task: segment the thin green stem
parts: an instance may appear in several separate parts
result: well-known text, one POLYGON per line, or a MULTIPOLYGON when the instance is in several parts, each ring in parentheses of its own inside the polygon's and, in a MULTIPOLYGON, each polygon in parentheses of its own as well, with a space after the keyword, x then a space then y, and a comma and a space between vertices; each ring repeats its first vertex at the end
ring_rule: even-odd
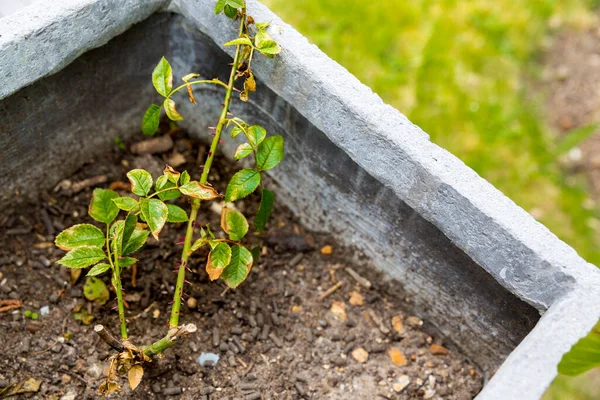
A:
POLYGON ((113 274, 112 282, 116 292, 118 309, 120 324, 121 336, 123 340, 127 340, 128 338, 125 316, 124 304, 123 299, 122 292, 122 288, 120 276, 120 268, 118 262, 118 256, 114 254, 114 262, 113 260, 113 256, 110 249, 110 227, 107 223, 106 236, 106 245, 108 257, 109 262, 112 268, 113 274))
MULTIPOLYGON (((176 328, 179 323, 179 319, 181 304, 181 299, 183 292, 183 288, 185 281, 185 273, 188 261, 190 247, 192 242, 194 225, 200 205, 200 201, 194 198, 192 205, 182 253, 181 262, 178 272, 177 280, 169 324, 171 329, 176 328)), ((200 179, 200 184, 206 184, 223 128, 227 120, 227 115, 231 101, 233 89, 241 56, 241 51, 242 45, 237 45, 225 96, 222 111, 216 128, 216 132, 211 145, 209 155, 205 164, 203 172, 200 179)), ((238 37, 244 33, 246 16, 244 9, 241 18, 238 37)))
POLYGON ((212 79, 214 80, 203 80, 188 82, 184 84, 179 86, 171 91, 166 98, 170 98, 172 95, 181 90, 189 85, 204 84, 213 84, 227 88, 227 85, 223 82, 217 79, 212 79))

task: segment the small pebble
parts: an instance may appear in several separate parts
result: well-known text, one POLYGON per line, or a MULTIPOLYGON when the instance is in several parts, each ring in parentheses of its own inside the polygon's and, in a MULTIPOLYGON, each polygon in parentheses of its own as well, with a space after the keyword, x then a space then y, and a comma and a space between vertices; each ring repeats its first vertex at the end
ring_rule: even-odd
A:
POLYGON ((170 388, 166 388, 163 390, 163 394, 169 396, 178 395, 182 393, 182 388, 180 387, 172 387, 170 388))

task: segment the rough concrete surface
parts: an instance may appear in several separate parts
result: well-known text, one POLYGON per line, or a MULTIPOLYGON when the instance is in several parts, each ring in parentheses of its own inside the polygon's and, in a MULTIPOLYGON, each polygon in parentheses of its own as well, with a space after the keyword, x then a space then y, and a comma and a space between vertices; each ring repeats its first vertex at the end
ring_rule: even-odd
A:
MULTIPOLYGON (((556 366, 562 354, 594 325, 600 314, 600 272, 505 196, 452 155, 429 141, 428 136, 290 27, 257 1, 248 0, 249 13, 260 21, 272 21, 271 33, 284 50, 275 60, 257 58, 253 69, 264 87, 255 101, 237 110, 288 136, 287 159, 272 175, 280 193, 309 226, 332 230, 343 242, 355 246, 398 281, 418 311, 434 322, 490 374, 517 345, 478 397, 482 399, 538 399, 556 374, 556 366), (531 331, 537 319, 534 308, 544 315, 531 331)), ((182 74, 196 67, 209 78, 223 73, 225 57, 207 37, 220 44, 236 35, 231 23, 213 14, 214 0, 174 0, 167 7, 184 18, 155 17, 102 48, 85 55, 61 72, 23 89, 40 78, 60 70, 84 52, 102 45, 136 22, 144 19, 167 2, 132 0, 117 3, 113 0, 72 1, 52 5, 37 14, 27 8, 6 18, 9 24, 0 24, 0 75, 5 83, 0 89, 1 135, 0 200, 12 194, 16 188, 31 196, 35 188, 16 177, 8 165, 18 157, 40 164, 29 173, 27 180, 46 188, 93 153, 94 145, 107 145, 112 136, 133 131, 132 115, 141 115, 142 103, 152 101, 149 72, 161 52, 172 58, 175 71, 182 74), (113 72, 110 62, 100 70, 89 59, 100 63, 126 56, 139 58, 138 72, 133 62, 119 66, 121 73, 134 77, 123 90, 109 81, 93 85, 92 77, 113 72), (109 92, 96 104, 88 96, 79 96, 76 114, 56 91, 60 89, 70 94, 83 84, 87 93, 109 92), (120 107, 97 107, 109 99, 136 88, 143 88, 120 107), (77 136, 92 131, 99 142, 76 149, 77 136), (68 151, 78 153, 77 159, 62 166, 55 162, 68 151), (78 84, 69 83, 66 71, 80 71, 78 84), (155 47, 147 57, 135 51, 136 47, 155 47), (156 34, 134 36, 136 29, 156 34)), ((214 105, 219 103, 218 92, 208 91, 199 108, 181 107, 188 127, 199 134, 215 117, 214 105)))

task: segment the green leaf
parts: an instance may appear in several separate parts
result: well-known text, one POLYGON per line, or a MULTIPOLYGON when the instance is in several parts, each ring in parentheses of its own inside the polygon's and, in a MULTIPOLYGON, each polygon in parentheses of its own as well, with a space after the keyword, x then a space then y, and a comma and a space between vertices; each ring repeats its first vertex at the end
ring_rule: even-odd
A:
POLYGON ((258 50, 264 46, 264 42, 268 41, 272 41, 271 36, 263 29, 264 30, 259 30, 255 36, 254 40, 255 44, 255 46, 258 50))
POLYGON ((119 257, 118 260, 119 267, 125 267, 123 268, 129 267, 136 263, 138 261, 136 258, 130 257, 119 257))
POLYGON ((263 231, 265 228, 273 208, 274 198, 274 194, 271 190, 263 189, 262 192, 262 196, 258 211, 254 221, 256 229, 259 232, 263 231))
POLYGON ((123 254, 130 254, 140 249, 145 243, 150 233, 149 231, 142 229, 136 228, 132 234, 129 240, 125 246, 123 250, 123 254))
POLYGON ((244 8, 245 6, 244 0, 226 0, 226 4, 232 7, 237 9, 240 8, 244 8))
POLYGON ((114 199, 113 200, 113 201, 119 209, 129 212, 136 212, 139 210, 139 206, 138 202, 134 199, 129 197, 119 197, 114 199))
POLYGON ((69 268, 84 268, 95 264, 106 258, 104 251, 101 248, 89 246, 84 246, 73 249, 56 262, 69 268))
POLYGON ((563 375, 574 376, 579 375, 589 370, 600 366, 600 321, 586 337, 579 340, 562 358, 558 366, 558 372, 563 375))
POLYGON ((260 31, 263 31, 268 28, 269 25, 270 27, 271 21, 268 22, 258 22, 255 24, 256 28, 260 31))
POLYGON ((140 198, 140 204, 141 212, 148 225, 153 236, 158 240, 159 234, 167 220, 168 212, 167 206, 161 200, 150 198, 152 199, 140 198))
POLYGON ((119 210, 115 203, 112 200, 120 196, 117 193, 111 190, 107 189, 96 188, 93 192, 91 201, 88 210, 88 214, 97 221, 108 224, 114 220, 118 214, 119 210))
POLYGON ((92 276, 87 278, 83 288, 84 295, 88 300, 93 301, 101 305, 105 304, 108 300, 110 296, 108 289, 102 280, 99 279, 92 276))
POLYGON ((258 48, 258 51, 262 53, 264 55, 270 58, 274 58, 273 57, 281 52, 281 48, 275 41, 271 40, 266 40, 262 42, 262 47, 258 48))
POLYGON ((282 136, 278 135, 274 136, 271 136, 265 139, 257 148, 256 163, 259 170, 263 171, 271 169, 281 162, 284 155, 284 140, 282 136))
POLYGON ((172 99, 168 98, 164 100, 163 105, 168 118, 174 121, 181 120, 183 120, 183 117, 177 112, 175 103, 172 99))
POLYGON ((225 207, 222 210, 221 218, 221 222, 222 228, 229 236, 230 240, 234 241, 238 241, 242 240, 248 231, 248 223, 246 219, 243 214, 236 210, 225 207))
POLYGON ((261 247, 260 246, 256 246, 252 248, 251 252, 253 260, 253 265, 256 265, 258 262, 260 255, 261 251, 261 247))
POLYGON ((204 237, 203 237, 199 239, 198 239, 191 245, 190 252, 191 253, 206 245, 207 244, 209 244, 209 242, 208 238, 204 237))
POLYGON ((132 193, 142 197, 148 195, 152 187, 153 183, 152 177, 150 173, 142 169, 135 169, 128 172, 127 176, 132 185, 131 189, 132 193))
POLYGON ((188 172, 184 170, 181 175, 180 180, 181 185, 184 185, 190 182, 191 179, 190 176, 188 172))
POLYGON ((241 159, 247 156, 253 152, 253 146, 248 143, 241 143, 237 148, 234 154, 234 158, 237 160, 241 159))
MULTIPOLYGON (((121 242, 121 249, 127 244, 136 228, 138 220, 137 215, 133 213, 129 213, 125 220, 121 242)), ((120 255, 123 253, 121 252, 118 254, 120 255)))
POLYGON ((187 83, 190 80, 199 77, 199 74, 195 73, 192 73, 188 74, 183 77, 182 78, 183 81, 187 83))
POLYGON ((101 263, 96 265, 88 271, 87 276, 97 276, 111 269, 110 265, 105 263, 101 263))
POLYGON ((175 199, 180 197, 180 193, 178 189, 175 184, 169 181, 167 175, 162 175, 157 179, 155 189, 159 191, 166 190, 163 192, 158 193, 159 198, 164 201, 175 199), (173 188, 173 190, 167 190, 165 189, 173 188))
POLYGON ((190 219, 189 218, 185 210, 175 205, 171 204, 167 204, 168 214, 167 218, 167 222, 175 223, 186 222, 190 219))
POLYGON ((252 266, 253 259, 251 253, 244 246, 233 246, 231 249, 231 260, 229 264, 222 273, 221 277, 230 288, 235 288, 245 280, 252 266))
POLYGON ((244 132, 240 127, 236 126, 234 127, 233 127, 230 134, 232 138, 234 138, 240 134, 240 133, 244 132))
POLYGON ((167 165, 164 170, 163 172, 167 177, 169 181, 175 184, 177 184, 179 180, 181 174, 168 165, 167 165))
POLYGON ((237 9, 227 4, 224 8, 224 14, 228 17, 232 19, 234 19, 237 15, 237 9))
POLYGON ((211 281, 218 279, 231 261, 232 255, 232 251, 229 245, 223 242, 219 242, 212 250, 209 254, 207 261, 206 270, 208 274, 211 281))
POLYGON ((190 197, 195 198, 202 200, 212 200, 218 197, 218 193, 215 189, 210 186, 201 184, 196 181, 192 181, 183 185, 179 188, 182 194, 186 195, 190 197))
POLYGON ((214 12, 217 14, 221 13, 223 11, 226 4, 226 0, 218 0, 215 6, 214 12))
POLYGON ((161 107, 155 104, 151 104, 146 111, 143 117, 142 124, 142 130, 143 134, 148 135, 152 135, 158 130, 160 119, 161 107))
POLYGON ((165 97, 168 96, 172 89, 172 84, 173 80, 172 69, 168 61, 163 56, 153 71, 152 76, 152 81, 154 86, 158 93, 165 97))
POLYGON ((256 190, 260 183, 261 179, 260 174, 258 171, 251 169, 243 169, 234 174, 226 189, 225 201, 229 202, 238 200, 247 196, 256 190))
POLYGON ((224 46, 241 45, 246 45, 251 46, 253 45, 250 39, 246 37, 242 37, 235 39, 224 44, 224 46))
POLYGON ((104 234, 101 230, 94 226, 89 224, 79 224, 64 230, 56 237, 55 242, 56 246, 63 250, 69 250, 83 246, 89 246, 102 248, 104 246, 106 239, 104 234))
POLYGON ((250 143, 251 144, 255 147, 258 145, 265 139, 266 135, 266 130, 262 127, 258 125, 253 125, 247 128, 247 136, 250 143))

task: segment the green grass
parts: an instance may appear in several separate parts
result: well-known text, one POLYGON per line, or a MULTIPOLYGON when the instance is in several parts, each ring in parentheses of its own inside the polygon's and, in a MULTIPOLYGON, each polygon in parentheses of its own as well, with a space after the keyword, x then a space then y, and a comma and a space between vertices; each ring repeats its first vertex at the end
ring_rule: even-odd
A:
MULTIPOLYGON (((599 0, 387 0, 262 0, 330 56, 431 135, 432 141, 449 150, 535 217, 592 263, 600 266, 600 224, 598 210, 589 199, 584 177, 566 176, 559 166, 555 155, 566 152, 565 142, 559 145, 556 135, 545 124, 541 114, 541 97, 532 93, 526 83, 534 81, 540 69, 536 59, 552 25, 586 26, 591 20, 591 9, 599 4, 599 0)), ((600 375, 594 372, 578 378, 558 377, 543 400, 589 400, 598 398, 600 375)), ((586 134, 586 127, 566 139, 574 144, 586 134)))
POLYGON ((538 69, 533 61, 549 29, 550 21, 572 24, 580 24, 588 19, 590 2, 582 0, 472 0, 468 1, 400 0, 379 1, 349 0, 266 0, 267 4, 327 53, 428 133, 433 141, 453 153, 537 218, 590 262, 600 264, 600 236, 595 228, 599 225, 597 210, 589 202, 583 177, 566 177, 555 159, 556 137, 543 123, 537 101, 523 83, 534 77, 538 69))

